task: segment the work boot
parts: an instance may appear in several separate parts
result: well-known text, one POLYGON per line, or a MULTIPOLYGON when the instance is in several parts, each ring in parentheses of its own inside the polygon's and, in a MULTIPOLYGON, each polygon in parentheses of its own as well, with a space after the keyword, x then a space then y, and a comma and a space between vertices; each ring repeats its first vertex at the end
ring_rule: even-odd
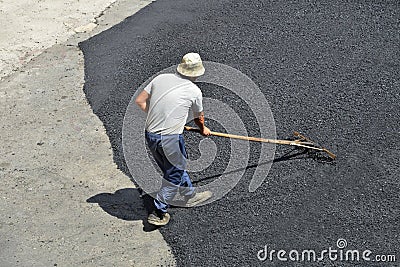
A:
POLYGON ((204 202, 212 197, 212 192, 210 191, 203 191, 205 192, 196 193, 190 197, 188 198, 186 198, 186 207, 193 207, 203 202, 204 202))
POLYGON ((148 223, 154 225, 158 226, 162 226, 167 225, 170 219, 170 215, 167 213, 163 213, 155 211, 148 215, 148 223))

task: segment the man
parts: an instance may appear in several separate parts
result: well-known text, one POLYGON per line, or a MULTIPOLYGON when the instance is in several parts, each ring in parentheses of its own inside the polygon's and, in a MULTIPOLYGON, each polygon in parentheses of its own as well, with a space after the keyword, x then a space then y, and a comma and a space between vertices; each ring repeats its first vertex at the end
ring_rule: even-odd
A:
POLYGON ((147 145, 159 167, 160 167, 163 173, 163 180, 161 188, 154 200, 155 211, 149 214, 148 219, 149 223, 155 225, 165 225, 170 221, 170 216, 167 211, 170 202, 178 192, 185 198, 186 206, 191 207, 208 200, 212 195, 211 191, 197 192, 196 193, 189 176, 185 169, 187 156, 184 142, 182 134, 188 115, 190 109, 192 109, 195 123, 200 129, 202 135, 207 136, 211 134, 210 130, 204 125, 204 115, 202 103, 202 92, 193 82, 205 72, 200 56, 196 53, 188 53, 182 58, 182 62, 178 66, 176 74, 163 74, 159 75, 152 80, 137 97, 135 102, 143 111, 147 113, 145 136, 147 145))

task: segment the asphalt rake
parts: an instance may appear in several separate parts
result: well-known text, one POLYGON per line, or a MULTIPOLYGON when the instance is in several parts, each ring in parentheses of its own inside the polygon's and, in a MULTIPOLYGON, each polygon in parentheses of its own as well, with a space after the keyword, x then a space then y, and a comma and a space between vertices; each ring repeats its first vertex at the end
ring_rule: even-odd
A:
MULTIPOLYGON (((302 148, 308 150, 316 151, 326 153, 332 160, 336 159, 336 155, 326 148, 321 146, 315 142, 304 136, 298 132, 294 131, 294 136, 298 139, 292 140, 282 140, 268 139, 253 137, 243 136, 237 135, 211 131, 211 135, 216 136, 235 139, 258 142, 267 143, 279 144, 284 145, 288 145, 302 148)), ((199 132, 201 131, 197 128, 194 128, 189 126, 185 126, 184 129, 188 131, 199 132)))

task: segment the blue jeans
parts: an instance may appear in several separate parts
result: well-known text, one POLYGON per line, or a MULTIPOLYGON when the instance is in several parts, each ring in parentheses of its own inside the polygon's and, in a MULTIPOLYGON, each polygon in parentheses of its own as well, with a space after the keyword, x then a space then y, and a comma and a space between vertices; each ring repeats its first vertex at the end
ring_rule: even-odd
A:
POLYGON ((187 156, 184 140, 182 134, 170 135, 162 135, 146 132, 145 133, 146 143, 154 158, 163 173, 163 178, 162 185, 154 201, 155 208, 160 212, 164 213, 167 212, 168 204, 178 192, 185 197, 191 197, 194 193, 194 188, 188 174, 185 169, 186 168, 187 156))

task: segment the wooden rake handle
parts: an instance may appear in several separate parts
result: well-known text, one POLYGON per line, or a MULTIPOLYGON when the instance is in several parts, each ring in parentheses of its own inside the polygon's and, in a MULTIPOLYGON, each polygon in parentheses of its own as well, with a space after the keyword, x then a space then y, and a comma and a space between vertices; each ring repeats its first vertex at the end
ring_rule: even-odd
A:
MULTIPOLYGON (((336 155, 329 151, 328 149, 311 146, 309 143, 313 141, 310 140, 303 137, 309 142, 305 143, 300 140, 293 140, 295 141, 285 140, 268 139, 253 137, 243 136, 237 135, 211 131, 211 135, 216 136, 222 137, 242 140, 259 142, 268 143, 279 144, 295 146, 326 152, 332 159, 336 159, 336 155)), ((194 128, 189 126, 185 126, 184 129, 188 131, 200 132, 199 128, 194 128)), ((294 132, 297 137, 296 133, 298 132, 294 132)))

